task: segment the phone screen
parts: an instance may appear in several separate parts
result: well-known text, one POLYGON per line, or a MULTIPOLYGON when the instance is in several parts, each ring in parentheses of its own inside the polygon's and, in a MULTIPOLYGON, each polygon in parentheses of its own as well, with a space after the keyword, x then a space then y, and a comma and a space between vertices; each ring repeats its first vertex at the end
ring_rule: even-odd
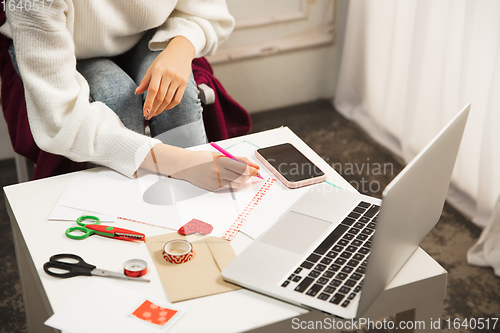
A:
POLYGON ((258 148, 258 153, 265 159, 286 179, 290 182, 296 182, 313 178, 319 177, 325 174, 313 163, 292 145, 288 143, 278 145, 259 149, 258 148))

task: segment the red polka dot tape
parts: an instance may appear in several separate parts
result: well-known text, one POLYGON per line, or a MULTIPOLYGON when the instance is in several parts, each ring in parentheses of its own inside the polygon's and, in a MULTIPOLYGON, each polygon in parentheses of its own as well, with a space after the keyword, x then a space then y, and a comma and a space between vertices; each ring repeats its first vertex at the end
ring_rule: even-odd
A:
POLYGON ((162 251, 163 256, 166 261, 175 264, 179 264, 184 263, 192 259, 194 255, 192 244, 185 240, 177 239, 179 240, 173 240, 167 243, 163 246, 162 251))

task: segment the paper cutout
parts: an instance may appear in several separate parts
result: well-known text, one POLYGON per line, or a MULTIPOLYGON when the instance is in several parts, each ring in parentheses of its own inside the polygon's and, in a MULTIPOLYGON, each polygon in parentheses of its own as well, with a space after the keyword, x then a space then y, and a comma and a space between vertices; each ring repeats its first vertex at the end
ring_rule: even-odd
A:
POLYGON ((160 326, 164 326, 178 311, 162 307, 155 304, 148 300, 146 300, 131 314, 140 319, 160 326))
POLYGON ((197 233, 204 235, 210 234, 213 230, 213 226, 211 224, 201 221, 197 219, 193 219, 190 221, 180 228, 179 228, 178 232, 183 235, 188 235, 192 234, 197 233))

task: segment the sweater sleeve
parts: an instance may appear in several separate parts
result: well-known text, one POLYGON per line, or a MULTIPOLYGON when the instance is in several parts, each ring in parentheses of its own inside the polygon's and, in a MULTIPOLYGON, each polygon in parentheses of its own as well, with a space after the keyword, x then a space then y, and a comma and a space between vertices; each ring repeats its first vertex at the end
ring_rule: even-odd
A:
POLYGON ((16 52, 17 61, 24 87, 29 122, 33 137, 40 149, 52 153, 64 156, 76 162, 88 161, 109 167, 131 178, 150 150, 158 141, 125 128, 115 113, 101 102, 89 103, 89 87, 87 81, 76 69, 76 60, 73 39, 66 25, 66 14, 69 6, 62 0, 54 0, 50 10, 31 11, 11 10, 6 12, 16 52))
POLYGON ((196 50, 196 57, 201 57, 207 55, 212 55, 216 50, 219 44, 228 38, 234 27, 234 19, 229 12, 225 0, 214 0, 210 1, 202 0, 179 0, 174 10, 164 24, 158 28, 156 33, 150 42, 150 49, 154 51, 163 50, 171 39, 177 36, 182 36, 190 40, 196 50))

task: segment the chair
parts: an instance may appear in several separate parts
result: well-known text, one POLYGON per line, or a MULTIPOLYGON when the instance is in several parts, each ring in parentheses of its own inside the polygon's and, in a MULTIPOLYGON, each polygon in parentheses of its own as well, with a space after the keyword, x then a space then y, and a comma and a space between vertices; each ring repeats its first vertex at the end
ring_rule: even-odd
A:
POLYGON ((28 164, 28 160, 23 156, 19 154, 15 153, 14 154, 18 183, 29 181, 28 164))

